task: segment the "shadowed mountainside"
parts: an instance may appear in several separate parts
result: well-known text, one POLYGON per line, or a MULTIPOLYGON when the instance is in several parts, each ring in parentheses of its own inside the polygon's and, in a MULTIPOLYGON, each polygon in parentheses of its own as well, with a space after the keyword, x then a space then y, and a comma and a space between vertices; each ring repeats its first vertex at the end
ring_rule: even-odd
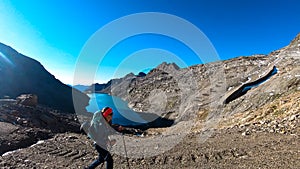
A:
MULTIPOLYGON (((35 60, 25 56, 19 53, 10 47, 0 43, 0 98, 7 97, 11 98, 15 98, 21 94, 26 94, 30 93, 38 96, 38 102, 43 105, 44 105, 70 113, 74 113, 74 110, 72 96, 72 88, 64 84, 57 79, 46 70, 39 62, 35 60)), ((80 107, 81 111, 85 111, 85 108, 88 104, 89 98, 84 94, 76 90, 74 90, 73 94, 76 99, 80 100, 78 107, 80 107)))

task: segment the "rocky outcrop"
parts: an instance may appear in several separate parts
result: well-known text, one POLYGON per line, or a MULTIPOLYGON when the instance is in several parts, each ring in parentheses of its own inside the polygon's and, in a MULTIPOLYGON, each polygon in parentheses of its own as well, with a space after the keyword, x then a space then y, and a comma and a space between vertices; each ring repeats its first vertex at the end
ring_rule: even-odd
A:
POLYGON ((34 94, 39 98, 39 104, 46 105, 53 108, 61 110, 65 112, 74 113, 74 108, 73 103, 72 96, 81 101, 77 103, 81 111, 85 111, 85 108, 88 104, 89 98, 84 94, 76 90, 75 89, 72 95, 72 88, 64 84, 57 79, 52 75, 37 61, 23 55, 19 53, 10 47, 0 43, 0 98, 6 97, 15 98, 20 95, 29 93, 34 94))
POLYGON ((26 106, 15 102, 11 102, 9 103, 1 104, 0 107, 0 155, 8 151, 15 150, 21 148, 27 147, 37 142, 37 141, 47 139, 51 137, 56 133, 73 132, 79 132, 80 125, 75 115, 63 112, 39 105, 34 107, 30 106, 26 106))
POLYGON ((18 96, 16 100, 17 100, 17 104, 22 104, 22 105, 34 107, 38 105, 38 97, 36 95, 30 94, 23 94, 19 96, 18 96))

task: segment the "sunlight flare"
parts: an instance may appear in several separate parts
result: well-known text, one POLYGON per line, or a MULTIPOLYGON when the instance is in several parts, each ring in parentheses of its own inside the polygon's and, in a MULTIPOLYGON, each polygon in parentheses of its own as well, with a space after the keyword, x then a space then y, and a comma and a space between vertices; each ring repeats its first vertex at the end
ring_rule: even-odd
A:
POLYGON ((9 59, 8 58, 8 57, 1 52, 0 53, 0 63, 4 61, 5 62, 12 66, 14 65, 12 61, 9 59))

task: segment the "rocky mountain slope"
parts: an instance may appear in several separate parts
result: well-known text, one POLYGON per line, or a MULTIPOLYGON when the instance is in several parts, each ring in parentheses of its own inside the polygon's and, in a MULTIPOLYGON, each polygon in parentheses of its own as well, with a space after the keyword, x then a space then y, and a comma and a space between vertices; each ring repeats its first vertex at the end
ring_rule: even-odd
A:
POLYGON ((205 64, 197 65, 181 69, 176 64, 171 64, 163 63, 156 68, 150 71, 146 76, 140 77, 133 77, 129 75, 116 84, 109 84, 109 87, 102 91, 118 96, 129 102, 130 107, 137 111, 144 112, 155 113, 178 121, 186 119, 191 119, 195 117, 195 112, 200 112, 202 109, 211 112, 207 118, 211 120, 211 116, 229 116, 238 112, 243 112, 256 109, 272 101, 276 98, 280 97, 292 92, 300 90, 300 67, 300 40, 299 42, 300 35, 298 35, 289 45, 279 50, 274 51, 267 55, 255 55, 247 57, 240 57, 228 60, 205 64), (252 84, 261 81, 263 82, 240 94, 236 94, 245 84, 252 84), (269 77, 265 77, 276 67, 276 72, 269 77), (236 97, 231 97, 235 93, 236 97))
MULTIPOLYGON (((39 103, 57 109, 62 110, 66 112, 74 113, 74 110, 72 96, 72 88, 62 83, 52 75, 38 62, 19 53, 10 47, 0 43, 0 98, 6 97, 15 98, 22 94, 34 94, 38 96, 39 103)), ((81 111, 85 111, 85 106, 87 106, 89 99, 87 96, 76 90, 74 90, 73 96, 81 101, 77 107, 81 107, 81 111)))

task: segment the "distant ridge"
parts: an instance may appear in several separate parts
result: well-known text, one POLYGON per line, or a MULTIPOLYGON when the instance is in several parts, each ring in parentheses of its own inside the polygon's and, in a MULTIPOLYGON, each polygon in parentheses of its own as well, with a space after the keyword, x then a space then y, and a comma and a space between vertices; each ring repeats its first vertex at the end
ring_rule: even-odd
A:
POLYGON ((82 92, 83 92, 89 88, 89 86, 87 85, 73 85, 75 86, 69 85, 70 86, 82 92))

